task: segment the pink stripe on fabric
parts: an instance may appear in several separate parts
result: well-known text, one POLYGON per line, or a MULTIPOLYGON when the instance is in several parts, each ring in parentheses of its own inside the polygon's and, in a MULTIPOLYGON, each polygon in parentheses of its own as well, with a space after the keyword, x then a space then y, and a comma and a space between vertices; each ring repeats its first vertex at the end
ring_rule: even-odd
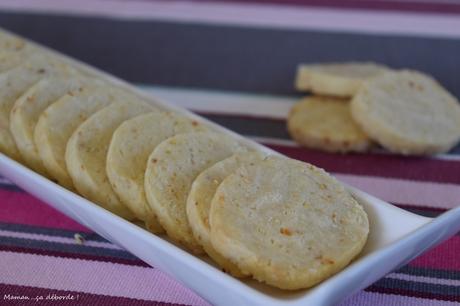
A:
POLYGON ((452 238, 433 249, 423 254, 415 259, 409 263, 409 265, 419 267, 450 270, 460 271, 460 236, 453 236, 452 238))
POLYGON ((364 33, 381 33, 388 34, 456 37, 460 37, 460 20, 456 15, 428 13, 379 12, 369 10, 348 10, 305 7, 289 5, 278 5, 246 3, 242 4, 184 1, 131 1, 127 2, 106 0, 102 1, 86 0, 76 1, 52 0, 2 0, 0 4, 0 8, 18 11, 87 15, 92 16, 104 16, 134 19, 148 19, 165 20, 181 22, 196 22, 210 24, 218 24, 241 25, 252 27, 283 28, 292 29, 312 29, 330 31, 340 31, 364 33))
POLYGON ((0 189, 0 222, 13 223, 17 223, 36 226, 67 229, 70 230, 87 232, 91 232, 91 231, 47 205, 27 193, 0 189))
POLYGON ((208 306, 207 302, 160 271, 156 269, 119 264, 88 261, 77 259, 61 258, 29 254, 19 254, 11 252, 0 252, 0 283, 29 286, 61 290, 76 291, 95 294, 139 299, 198 306, 208 306))
MULTIPOLYGON (((76 244, 75 239, 71 238, 51 236, 47 235, 40 234, 26 233, 3 230, 0 230, 0 236, 15 238, 26 239, 38 240, 42 241, 59 243, 68 244, 76 244)), ((84 241, 84 245, 87 246, 94 247, 112 249, 121 250, 123 249, 114 244, 106 242, 92 241, 84 241)))
POLYGON ((444 208, 449 209, 460 205, 460 185, 448 184, 444 183, 442 184, 430 182, 418 182, 399 179, 352 175, 344 174, 333 174, 340 180, 350 185, 358 188, 388 202, 409 204, 439 208, 444 208))
POLYGON ((422 276, 411 275, 399 273, 392 273, 388 275, 384 278, 388 278, 402 280, 413 282, 421 282, 423 283, 434 284, 452 286, 459 286, 460 288, 460 280, 448 279, 435 278, 422 276))
POLYGON ((445 306, 454 306, 459 304, 454 302, 434 300, 396 295, 385 294, 369 292, 361 291, 350 298, 339 304, 339 306, 354 306, 358 305, 381 306, 445 306))

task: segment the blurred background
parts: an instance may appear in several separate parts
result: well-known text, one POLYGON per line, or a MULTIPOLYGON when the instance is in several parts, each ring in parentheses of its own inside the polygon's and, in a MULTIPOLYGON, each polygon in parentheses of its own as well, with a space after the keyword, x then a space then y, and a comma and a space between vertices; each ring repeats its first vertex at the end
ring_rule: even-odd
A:
POLYGON ((431 74, 458 97, 460 93, 460 60, 460 0, 287 0, 220 1, 86 0, 79 1, 41 0, 2 0, 0 4, 0 22, 1 26, 101 68, 125 79, 137 83, 282 95, 294 94, 293 81, 297 64, 301 62, 346 61, 374 61, 394 67, 414 68, 431 74))

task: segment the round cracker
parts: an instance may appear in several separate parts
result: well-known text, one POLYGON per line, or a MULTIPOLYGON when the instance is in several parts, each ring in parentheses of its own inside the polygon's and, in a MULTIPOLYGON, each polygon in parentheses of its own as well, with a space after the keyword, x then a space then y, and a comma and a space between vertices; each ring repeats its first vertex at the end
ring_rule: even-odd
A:
POLYGON ((143 220, 151 231, 157 233, 164 232, 156 217, 147 202, 144 189, 144 176, 148 158, 157 145, 168 138, 181 133, 195 132, 205 129, 203 125, 194 120, 175 114, 168 112, 159 112, 139 116, 126 121, 119 126, 114 133, 110 144, 107 156, 107 174, 114 191, 115 191, 123 203, 129 207, 138 219, 143 220))
POLYGON ((107 86, 91 87, 93 86, 83 86, 83 90, 75 93, 65 95, 52 104, 42 112, 35 127, 34 134, 34 141, 40 157, 48 173, 52 178, 56 179, 59 184, 69 189, 74 189, 72 180, 68 173, 65 161, 65 152, 67 143, 71 136, 78 126, 93 114, 115 101, 121 101, 116 99, 123 96, 121 91, 115 88, 107 86))
POLYGON ((432 77, 416 71, 402 70, 384 74, 366 83, 351 102, 351 109, 353 117, 368 135, 389 150, 397 153, 418 155, 442 153, 447 151, 455 145, 460 139, 460 102, 437 83, 432 77))
POLYGON ((211 243, 209 220, 209 215, 211 207, 211 202, 216 191, 219 185, 226 177, 234 172, 238 168, 243 165, 255 162, 263 159, 263 155, 257 152, 246 152, 242 153, 238 153, 230 157, 215 164, 204 171, 194 180, 189 194, 187 200, 187 216, 195 238, 201 244, 208 255, 225 271, 236 277, 242 277, 247 276, 237 266, 217 252, 213 247, 211 243))
POLYGON ((36 83, 17 99, 10 113, 10 130, 13 137, 23 159, 27 165, 35 171, 47 176, 46 170, 38 153, 34 140, 34 130, 40 115, 48 106, 67 93, 71 95, 75 92, 81 90, 84 83, 90 81, 81 78, 69 77, 64 77, 58 78, 45 78, 36 83))
POLYGON ((14 68, 0 74, 0 151, 14 159, 18 160, 22 160, 19 151, 9 130, 9 120, 10 112, 16 100, 30 87, 43 78, 60 75, 71 75, 77 72, 74 69, 64 64, 54 60, 45 55, 37 54, 30 57, 22 64, 14 68))
POLYGON ((120 201, 110 184, 106 172, 106 157, 108 149, 113 133, 120 124, 124 121, 144 113, 154 111, 153 107, 137 100, 131 101, 115 102, 97 112, 86 120, 74 131, 67 144, 65 156, 66 163, 69 174, 78 192, 88 199, 96 203, 119 216, 130 220, 134 218, 133 213, 120 201))
POLYGON ((365 151, 371 144, 369 137, 365 134, 359 125, 355 123, 351 115, 348 99, 341 99, 329 97, 316 97, 308 97, 293 106, 288 116, 287 124, 290 135, 296 142, 304 146, 331 152, 347 152, 351 151, 360 152, 365 151))
POLYGON ((309 164, 281 157, 270 157, 262 161, 242 166, 224 180, 218 188, 212 202, 210 215, 211 241, 215 249, 237 265, 243 271, 252 275, 258 280, 279 288, 292 290, 311 287, 341 270, 361 251, 367 239, 369 228, 367 214, 342 185, 324 171, 309 164))
POLYGON ((150 206, 157 216, 161 224, 171 239, 185 246, 196 254, 202 253, 203 249, 194 237, 186 216, 186 202, 193 180, 203 171, 215 163, 228 157, 240 150, 240 145, 234 140, 224 135, 210 132, 200 132, 194 133, 180 134, 167 139, 158 145, 149 157, 145 174, 145 190, 148 202, 150 206))
POLYGON ((369 62, 365 63, 350 62, 348 63, 336 63, 314 64, 306 64, 298 66, 296 81, 296 89, 303 91, 310 91, 314 93, 342 97, 352 97, 360 88, 364 81, 379 75, 390 70, 385 66, 369 62))

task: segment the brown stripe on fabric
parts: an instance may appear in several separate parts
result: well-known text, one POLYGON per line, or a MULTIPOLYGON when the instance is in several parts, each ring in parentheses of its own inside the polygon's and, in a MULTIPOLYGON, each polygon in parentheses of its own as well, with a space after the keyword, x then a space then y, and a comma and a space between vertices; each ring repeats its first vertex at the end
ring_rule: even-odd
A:
POLYGON ((423 206, 416 205, 406 204, 393 203, 394 205, 403 209, 410 210, 420 210, 434 213, 441 214, 447 211, 449 209, 435 207, 423 206))
POLYGON ((456 296, 460 297, 460 287, 453 284, 439 284, 421 281, 413 280, 407 280, 395 278, 391 277, 385 278, 385 277, 375 282, 371 287, 385 288, 390 289, 406 290, 419 293, 428 293, 433 295, 437 294, 450 297, 451 296, 456 296))
POLYGON ((14 246, 35 249, 41 249, 53 251, 72 253, 95 256, 108 256, 128 260, 133 260, 137 259, 134 255, 127 251, 121 249, 101 247, 91 246, 84 243, 83 244, 71 243, 63 243, 41 239, 33 239, 13 237, 6 234, 0 239, 0 245, 9 246, 14 246))
POLYGON ((444 212, 447 211, 446 209, 429 207, 425 207, 416 205, 405 204, 391 203, 394 205, 400 208, 419 215, 433 218, 438 216, 444 212))
POLYGON ((285 120, 270 118, 263 118, 245 115, 241 116, 239 113, 238 115, 226 114, 206 113, 200 112, 199 114, 208 119, 216 123, 234 131, 242 135, 277 138, 282 139, 289 139, 290 137, 287 131, 285 120))
POLYGON ((400 268, 394 272, 410 275, 426 277, 442 279, 456 280, 460 280, 460 271, 429 268, 414 266, 409 264, 400 268))
POLYGON ((143 300, 130 298, 91 294, 79 292, 49 289, 26 286, 22 286, 7 284, 0 284, 0 293, 1 301, 7 305, 87 305, 110 306, 118 305, 129 306, 185 306, 182 304, 171 303, 143 300), (9 299, 4 297, 10 295, 8 296, 27 297, 30 299, 9 299), (43 297, 43 300, 32 300, 37 297, 43 297), (62 297, 59 301, 58 297, 62 297))
POLYGON ((141 260, 135 259, 132 260, 114 257, 109 254, 106 256, 77 253, 60 251, 37 248, 22 247, 11 245, 0 245, 0 251, 39 255, 57 257, 95 261, 106 262, 120 264, 135 266, 146 267, 153 268, 141 260))
POLYGON ((0 184, 0 189, 12 191, 19 192, 25 192, 25 191, 16 185, 12 184, 0 184))
POLYGON ((277 151, 290 157, 311 163, 324 169, 331 172, 360 175, 364 175, 404 179, 418 181, 427 181, 441 183, 445 183, 460 184, 460 161, 446 160, 417 157, 408 157, 391 154, 336 154, 323 152, 304 148, 271 144, 267 144, 267 146, 277 151))
MULTIPOLYGON (((217 117, 235 118, 245 120, 256 120, 261 122, 265 122, 269 123, 270 122, 273 124, 279 124, 285 126, 286 124, 286 119, 277 117, 262 116, 256 115, 252 115, 243 113, 243 109, 241 113, 231 113, 227 112, 223 113, 219 113, 211 111, 203 111, 199 110, 201 111, 194 112, 204 117, 211 119, 217 117)), ((302 96, 305 96, 303 95, 299 96, 299 100, 302 96)))

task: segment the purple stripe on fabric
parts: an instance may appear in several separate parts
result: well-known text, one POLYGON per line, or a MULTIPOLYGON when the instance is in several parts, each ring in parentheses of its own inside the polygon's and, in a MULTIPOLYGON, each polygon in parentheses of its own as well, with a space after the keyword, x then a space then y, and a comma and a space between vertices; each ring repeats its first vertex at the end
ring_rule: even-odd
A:
POLYGON ((354 306, 358 305, 381 306, 402 306, 400 305, 409 306, 451 306, 458 305, 458 303, 414 297, 404 296, 393 294, 388 293, 384 294, 382 293, 365 291, 361 291, 339 304, 339 306, 354 306))
POLYGON ((71 290, 94 294, 115 296, 172 303, 187 304, 199 306, 208 305, 204 300, 157 269, 101 262, 86 261, 78 259, 60 258, 28 254, 21 254, 21 256, 11 252, 0 252, 0 283, 37 287, 45 287, 60 290, 71 290))
POLYGON ((169 303, 158 301, 150 301, 121 297, 117 297, 84 293, 75 291, 59 290, 43 288, 39 288, 30 286, 22 286, 7 284, 0 284, 0 304, 5 305, 88 305, 111 306, 115 305, 132 306, 186 306, 190 304, 169 303))
POLYGON ((411 297, 436 300, 456 302, 460 302, 460 296, 450 295, 445 295, 433 293, 416 291, 409 290, 396 288, 387 288, 372 286, 364 290, 370 292, 376 292, 384 294, 388 294, 401 295, 411 297))

